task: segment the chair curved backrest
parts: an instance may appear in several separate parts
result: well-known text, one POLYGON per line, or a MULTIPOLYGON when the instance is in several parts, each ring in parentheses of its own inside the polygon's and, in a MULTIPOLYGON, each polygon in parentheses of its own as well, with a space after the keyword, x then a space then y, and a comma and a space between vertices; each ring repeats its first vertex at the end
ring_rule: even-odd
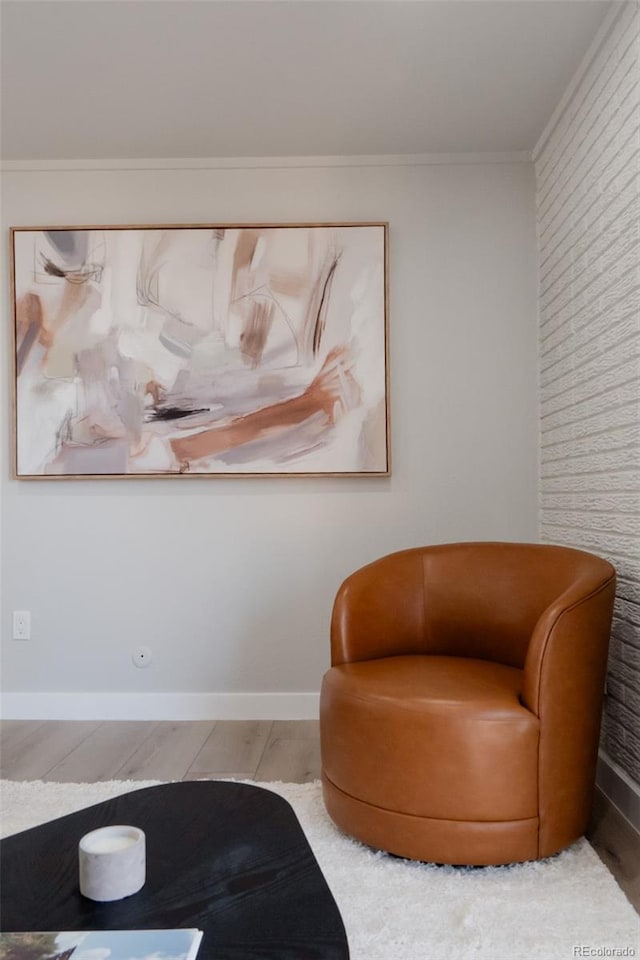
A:
POLYGON ((525 543, 465 542, 413 548, 387 555, 356 571, 342 583, 334 604, 331 639, 332 664, 399 654, 434 654, 480 658, 523 668, 536 623, 555 602, 564 607, 611 582, 615 572, 609 563, 589 553, 566 547, 525 543))

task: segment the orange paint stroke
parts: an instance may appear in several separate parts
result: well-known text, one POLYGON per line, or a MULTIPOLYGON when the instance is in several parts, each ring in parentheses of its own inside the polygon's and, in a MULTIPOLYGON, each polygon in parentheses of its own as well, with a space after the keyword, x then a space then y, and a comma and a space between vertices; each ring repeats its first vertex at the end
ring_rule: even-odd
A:
POLYGON ((259 439, 298 424, 321 412, 327 426, 335 424, 342 414, 359 403, 360 393, 358 386, 350 371, 347 347, 338 347, 329 353, 320 371, 303 393, 296 397, 274 404, 228 422, 181 439, 171 439, 170 444, 174 455, 180 463, 214 455, 259 439))
POLYGON ((33 293, 27 293, 24 297, 19 299, 16 304, 16 336, 17 352, 16 363, 17 373, 20 374, 34 344, 42 334, 44 327, 44 313, 41 298, 33 293))

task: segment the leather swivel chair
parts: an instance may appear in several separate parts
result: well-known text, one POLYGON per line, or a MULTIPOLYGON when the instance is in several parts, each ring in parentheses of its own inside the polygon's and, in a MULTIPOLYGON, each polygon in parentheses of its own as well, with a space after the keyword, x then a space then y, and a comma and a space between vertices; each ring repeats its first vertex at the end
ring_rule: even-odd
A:
POLYGON ((320 708, 323 794, 327 810, 339 828, 367 844, 403 857, 448 864, 488 865, 546 858, 582 836, 591 808, 616 576, 611 564, 586 552, 557 546, 502 543, 461 543, 404 550, 379 559, 351 575, 341 586, 334 604, 331 627, 331 667, 323 679, 320 708))

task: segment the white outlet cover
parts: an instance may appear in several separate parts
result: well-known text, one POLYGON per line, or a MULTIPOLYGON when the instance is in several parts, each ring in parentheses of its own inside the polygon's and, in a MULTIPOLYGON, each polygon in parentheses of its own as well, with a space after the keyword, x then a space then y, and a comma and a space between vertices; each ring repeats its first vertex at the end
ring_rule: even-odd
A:
POLYGON ((136 667, 141 669, 149 666, 152 660, 152 650, 147 646, 140 646, 133 651, 132 656, 132 662, 136 667))
POLYGON ((31 616, 30 611, 13 611, 13 628, 12 635, 14 640, 31 640, 31 616))

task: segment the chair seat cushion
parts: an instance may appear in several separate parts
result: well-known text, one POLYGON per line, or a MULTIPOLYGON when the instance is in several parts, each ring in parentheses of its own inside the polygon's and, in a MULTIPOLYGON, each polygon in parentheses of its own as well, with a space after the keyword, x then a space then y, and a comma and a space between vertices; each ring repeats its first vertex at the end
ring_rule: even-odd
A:
POLYGON ((422 817, 469 821, 510 821, 537 817, 537 759, 539 728, 537 718, 518 701, 523 672, 519 669, 477 659, 428 655, 411 655, 348 663, 333 667, 324 676, 321 699, 322 757, 324 775, 344 793, 384 809, 422 817))

